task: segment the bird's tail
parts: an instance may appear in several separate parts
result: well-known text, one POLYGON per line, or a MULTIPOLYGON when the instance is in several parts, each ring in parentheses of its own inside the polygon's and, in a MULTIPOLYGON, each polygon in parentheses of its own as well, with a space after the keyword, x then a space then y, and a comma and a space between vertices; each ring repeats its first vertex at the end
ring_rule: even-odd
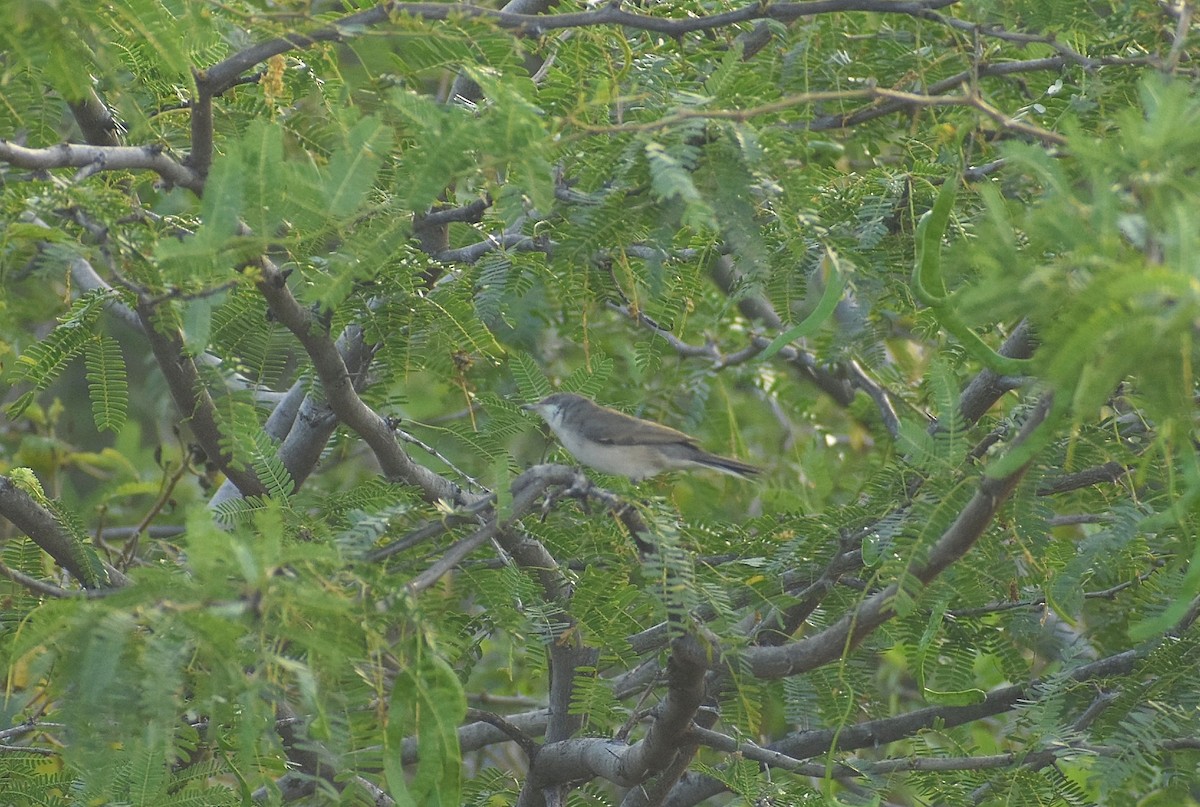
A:
POLYGON ((755 466, 730 458, 704 452, 700 452, 696 460, 699 464, 723 473, 744 479, 749 479, 759 474, 762 470, 755 466))

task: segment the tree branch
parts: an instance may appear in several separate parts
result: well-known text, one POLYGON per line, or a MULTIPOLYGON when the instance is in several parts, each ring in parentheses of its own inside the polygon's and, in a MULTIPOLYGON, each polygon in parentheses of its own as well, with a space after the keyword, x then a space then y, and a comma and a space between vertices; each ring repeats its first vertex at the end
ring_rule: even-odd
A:
MULTIPOLYGON (((1034 680, 1027 684, 1006 686, 987 693, 979 703, 960 706, 938 706, 915 710, 902 715, 822 730, 796 732, 766 747, 770 750, 800 760, 822 755, 832 750, 843 751, 878 747, 914 736, 917 732, 936 726, 949 728, 984 719, 1013 709, 1020 703, 1036 700, 1044 681, 1034 680)), ((1129 673, 1148 650, 1125 651, 1076 668, 1065 674, 1074 682, 1084 682, 1129 673)), ((713 778, 689 773, 664 803, 664 807, 690 807, 724 790, 725 786, 713 778)))
POLYGON ((0 561, 0 573, 7 577, 12 581, 24 587, 33 593, 56 598, 67 598, 78 596, 79 592, 67 590, 53 584, 36 579, 11 568, 0 561))
POLYGON ((482 220, 484 214, 492 204, 491 197, 483 197, 463 206, 451 208, 435 208, 422 215, 423 222, 432 225, 439 225, 456 222, 476 223, 482 220))
POLYGON ((191 138, 191 151, 188 158, 188 163, 199 179, 200 186, 197 190, 197 195, 201 194, 212 163, 214 147, 213 134, 214 127, 212 99, 228 87, 213 88, 207 79, 204 71, 192 71, 197 91, 191 106, 190 128, 191 138))
POLYGON ((501 716, 494 713, 469 707, 466 713, 466 718, 493 726, 523 749, 528 759, 532 761, 537 755, 540 749, 539 744, 527 733, 518 726, 501 716))
POLYGON ((196 74, 201 94, 216 95, 228 88, 241 73, 274 56, 321 42, 338 42, 355 35, 358 30, 383 23, 400 14, 429 21, 463 18, 489 20, 499 27, 521 34, 536 35, 551 30, 600 26, 616 26, 674 36, 726 27, 737 23, 760 20, 791 22, 806 17, 839 12, 864 11, 921 17, 934 10, 952 5, 958 0, 811 0, 807 2, 779 3, 751 3, 739 9, 718 14, 670 18, 627 12, 617 4, 606 4, 589 11, 549 15, 516 13, 468 4, 384 2, 369 9, 344 16, 331 25, 305 33, 294 33, 255 44, 196 74))
POLYGON ((546 241, 517 232, 488 236, 486 239, 464 247, 444 250, 432 256, 435 260, 445 263, 474 263, 487 254, 496 250, 513 250, 527 252, 549 251, 551 245, 546 241))
POLYGON ((542 787, 578 778, 582 773, 603 778, 625 788, 641 784, 646 777, 668 765, 683 745, 693 718, 705 695, 704 680, 707 665, 703 660, 706 646, 693 634, 676 638, 667 667, 667 691, 644 738, 631 745, 608 739, 583 738, 547 743, 540 751, 530 776, 542 787))
MULTIPOLYGON (((1013 381, 1010 377, 1001 375, 990 369, 984 368, 965 388, 960 398, 959 407, 959 414, 966 423, 975 423, 1002 396, 1013 388, 1013 381)), ((1032 356, 1037 345, 1028 321, 1022 321, 1001 345, 999 352, 1003 357, 1024 359, 1032 356)), ((930 432, 935 433, 940 427, 936 422, 930 426, 930 432)))
MULTIPOLYGON (((961 106, 973 106, 991 118, 1000 113, 985 104, 978 96, 947 96, 943 94, 981 77, 1014 75, 1020 73, 1061 69, 1073 60, 1060 56, 1041 59, 999 63, 990 65, 980 65, 974 69, 962 71, 926 87, 924 94, 898 94, 894 97, 849 113, 823 116, 804 123, 795 124, 796 128, 818 131, 847 128, 916 106, 944 105, 961 106), (936 97, 947 99, 961 98, 962 103, 933 104, 930 100, 936 97)), ((1042 135, 1049 134, 1056 139, 1060 136, 1038 127, 1033 127, 1035 131, 1023 132, 1043 140, 1042 135)), ((1131 63, 1124 59, 1101 59, 1104 64, 1131 63)))
MULTIPOLYGON (((738 306, 743 315, 752 320, 761 322, 772 330, 783 330, 783 322, 767 299, 759 295, 741 293, 738 287, 743 281, 730 256, 722 255, 713 262, 711 274, 716 285, 731 297, 737 292, 738 306)), ((820 364, 812 354, 789 344, 777 353, 792 369, 830 396, 841 406, 848 406, 855 398, 855 390, 847 380, 831 372, 820 364)), ((771 343, 768 339, 762 338, 762 349, 771 343)))
MULTIPOLYGON (((839 657, 856 646, 873 631, 894 615, 892 601, 899 591, 900 581, 871 596, 829 628, 799 642, 783 646, 750 648, 741 653, 742 661, 756 676, 764 678, 781 678, 812 669, 839 657)), ((1001 479, 982 478, 977 493, 963 508, 955 520, 929 549, 924 560, 912 560, 906 575, 926 585, 968 551, 989 525, 996 511, 1012 492, 1025 472, 1027 465, 1001 479)), ((1048 397, 1042 400, 1037 409, 1026 422, 1013 447, 1019 447, 1033 430, 1044 421, 1051 402, 1048 397)))
POLYGON ((108 107, 94 89, 90 89, 81 100, 67 102, 87 143, 94 146, 113 147, 121 145, 118 135, 120 127, 114 119, 108 107))
MULTIPOLYGON (((310 393, 306 381, 297 381, 274 408, 264 427, 267 433, 280 442, 276 455, 287 470, 297 491, 316 467, 339 421, 328 403, 318 394, 310 393)), ((361 328, 349 325, 335 343, 357 387, 364 381, 371 354, 364 344, 361 328)), ((236 495, 235 487, 227 480, 209 501, 209 507, 213 508, 236 495)))
POLYGON ((1037 490, 1038 496, 1050 496, 1083 488, 1098 484, 1115 482, 1127 474, 1127 469, 1123 464, 1114 461, 1078 472, 1061 476, 1046 480, 1037 490))
POLYGON ((156 310, 145 295, 139 293, 135 309, 142 324, 142 328, 177 407, 206 454, 236 486, 243 496, 265 495, 267 491, 253 470, 233 465, 231 453, 222 450, 223 439, 217 422, 215 404, 207 388, 201 380, 197 367, 185 348, 182 337, 177 328, 169 327, 165 329, 158 324, 156 310))
MULTIPOLYGON (((73 538, 62 527, 52 512, 37 502, 30 494, 13 482, 9 476, 0 474, 0 516, 4 517, 54 559, 57 564, 66 570, 85 587, 92 587, 89 581, 93 578, 80 558, 73 538)), ((118 587, 127 585, 129 581, 121 572, 105 563, 109 586, 118 587)))
POLYGON ((442 500, 457 506, 470 504, 474 499, 455 484, 413 461, 401 447, 387 421, 368 407, 355 390, 354 381, 334 341, 314 317, 311 310, 300 305, 287 287, 285 275, 265 256, 259 263, 261 275, 256 285, 268 304, 273 316, 294 334, 306 351, 322 384, 329 404, 340 420, 356 432, 370 446, 387 477, 417 487, 426 499, 432 501, 442 500))
POLYGON ((59 168, 87 168, 99 171, 128 170, 154 171, 168 184, 184 187, 199 194, 204 182, 195 172, 168 156, 162 146, 96 146, 65 143, 45 148, 29 148, 4 140, 0 140, 0 159, 15 166, 35 170, 49 170, 59 168))

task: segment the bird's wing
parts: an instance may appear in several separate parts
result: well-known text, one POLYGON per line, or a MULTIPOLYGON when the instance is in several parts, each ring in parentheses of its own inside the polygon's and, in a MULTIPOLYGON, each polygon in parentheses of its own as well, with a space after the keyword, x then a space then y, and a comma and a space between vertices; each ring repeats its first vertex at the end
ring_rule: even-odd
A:
POLYGON ((694 445, 694 439, 687 435, 669 427, 647 421, 623 413, 613 412, 621 416, 625 426, 618 437, 607 439, 597 441, 611 445, 648 445, 679 444, 694 445))

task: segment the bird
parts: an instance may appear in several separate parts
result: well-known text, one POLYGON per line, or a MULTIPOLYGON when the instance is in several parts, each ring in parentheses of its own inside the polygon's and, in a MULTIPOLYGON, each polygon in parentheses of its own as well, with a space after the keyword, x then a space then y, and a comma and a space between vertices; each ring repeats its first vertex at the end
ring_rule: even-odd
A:
POLYGON ((671 470, 710 469, 746 480, 759 473, 761 469, 738 460, 709 453, 698 446, 696 440, 683 432, 600 405, 581 395, 560 391, 521 408, 541 416, 568 452, 582 464, 602 472, 627 477, 634 483, 671 470))

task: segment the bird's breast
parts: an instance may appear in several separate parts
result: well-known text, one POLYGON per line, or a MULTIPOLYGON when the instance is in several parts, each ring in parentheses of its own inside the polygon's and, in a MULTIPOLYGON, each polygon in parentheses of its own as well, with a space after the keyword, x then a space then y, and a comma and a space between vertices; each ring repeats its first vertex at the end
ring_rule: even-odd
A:
POLYGON ((556 430, 557 436, 565 449, 579 462, 601 472, 624 476, 636 481, 656 474, 664 470, 662 453, 652 447, 640 445, 618 445, 602 443, 584 438, 574 432, 556 430))

